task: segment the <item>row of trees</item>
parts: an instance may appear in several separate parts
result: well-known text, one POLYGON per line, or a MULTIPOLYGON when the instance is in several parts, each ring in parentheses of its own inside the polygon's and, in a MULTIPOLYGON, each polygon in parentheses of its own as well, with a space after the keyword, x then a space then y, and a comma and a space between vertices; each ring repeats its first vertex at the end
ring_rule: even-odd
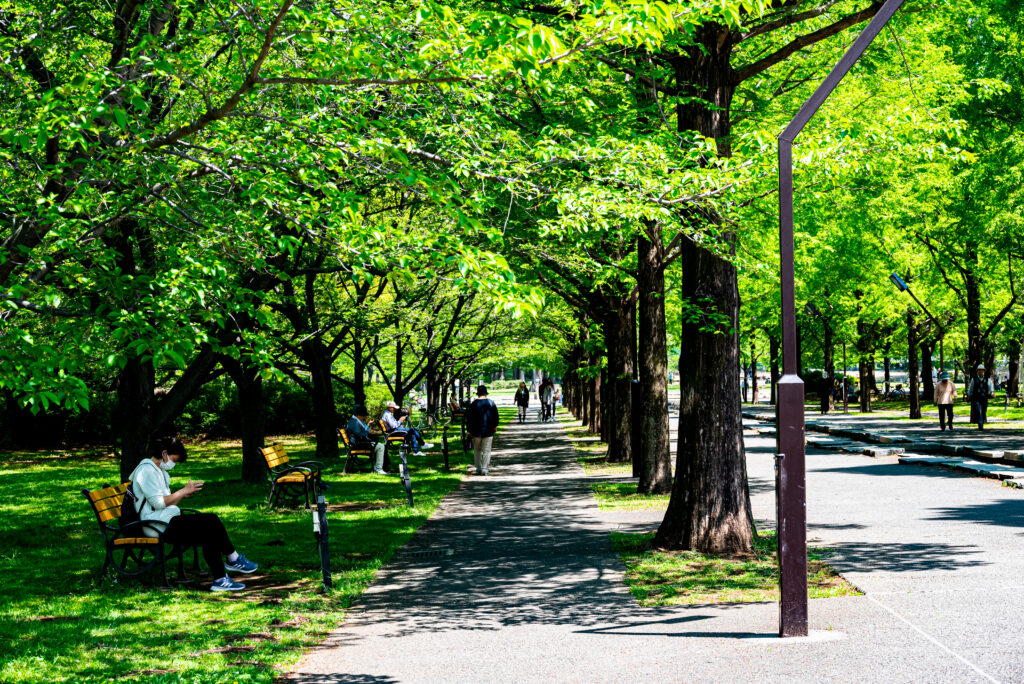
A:
MULTIPOLYGON (((0 389, 31 410, 84 410, 97 391, 116 391, 122 470, 137 463, 151 434, 167 428, 211 376, 229 373, 243 398, 245 456, 260 439, 260 383, 285 377, 307 390, 320 457, 334 454, 338 383, 363 400, 366 375, 378 374, 398 400, 422 382, 436 405, 454 378, 564 356, 567 398, 587 424, 608 438, 610 460, 633 460, 643 492, 673 491, 657 545, 723 551, 749 549, 753 535, 741 434, 739 330, 755 342, 775 339, 774 137, 856 29, 880 7, 869 0, 733 0, 614 4, 598 0, 539 4, 508 0, 361 2, 314 7, 288 0, 207 3, 126 0, 99 12, 59 0, 27 0, 0 12, 4 88, 0 97, 0 213, 6 227, 0 247, 0 389), (667 416, 667 358, 680 348, 681 410, 676 478, 672 481, 667 416), (638 454, 630 446, 634 375, 643 430, 638 454)), ((897 240, 915 225, 932 245, 955 243, 959 223, 983 206, 981 159, 1000 188, 1013 177, 995 163, 1012 151, 1017 109, 996 107, 994 117, 1015 113, 999 143, 964 113, 1020 93, 1019 84, 994 75, 1007 55, 978 36, 1018 37, 1019 18, 997 0, 921 9, 896 19, 891 40, 876 47, 810 129, 801 151, 801 292, 828 295, 816 311, 859 311, 869 336, 892 321, 873 308, 891 300, 867 282, 878 266, 924 274, 930 247, 910 251, 897 240), (963 188, 963 210, 947 191, 963 188)), ((979 227, 973 261, 994 268, 984 249, 999 249, 979 227)), ((986 225, 1002 231, 1019 212, 1011 207, 986 225)), ((259 462, 243 462, 245 477, 259 477, 259 462)))

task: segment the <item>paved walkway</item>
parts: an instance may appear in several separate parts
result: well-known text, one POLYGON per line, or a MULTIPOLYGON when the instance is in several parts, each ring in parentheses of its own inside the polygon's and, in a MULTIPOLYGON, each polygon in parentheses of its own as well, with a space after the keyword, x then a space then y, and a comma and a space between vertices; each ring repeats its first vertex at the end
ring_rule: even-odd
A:
MULTIPOLYGON (((303 660, 288 681, 303 684, 353 682, 659 682, 839 681, 874 682, 1024 681, 1024 620, 1024 492, 997 487, 993 482, 866 457, 811 451, 808 483, 809 536, 836 549, 835 563, 867 596, 811 601, 811 639, 777 640, 777 606, 771 603, 640 609, 622 584, 622 566, 608 543, 610 530, 653 530, 661 512, 600 513, 590 493, 590 480, 575 462, 570 445, 558 425, 509 426, 497 441, 491 478, 471 478, 455 491, 363 596, 345 624, 303 660)), ((748 462, 755 517, 769 522, 774 516, 771 439, 750 436, 748 462)))

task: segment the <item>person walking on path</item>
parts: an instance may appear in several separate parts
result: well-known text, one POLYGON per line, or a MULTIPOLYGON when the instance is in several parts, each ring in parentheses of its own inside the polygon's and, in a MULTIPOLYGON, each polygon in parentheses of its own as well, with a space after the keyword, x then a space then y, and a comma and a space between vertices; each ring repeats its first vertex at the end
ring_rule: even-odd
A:
POLYGON ((940 381, 934 388, 935 403, 938 407, 940 424, 940 430, 945 431, 947 425, 951 431, 953 428, 953 406, 956 400, 957 394, 955 385, 949 378, 948 373, 942 372, 939 376, 940 381))
POLYGON ((986 374, 984 365, 980 364, 976 367, 976 374, 969 382, 966 392, 972 407, 972 420, 978 424, 978 429, 983 430, 985 422, 987 422, 987 407, 989 398, 993 397, 995 389, 992 380, 986 374))
POLYGON ((485 385, 480 385, 477 390, 477 397, 471 404, 466 412, 466 419, 467 431, 471 437, 473 446, 475 471, 477 475, 488 475, 489 464, 493 438, 497 428, 499 420, 497 408, 494 402, 488 398, 488 391, 485 385))
POLYGON ((553 415, 554 387, 553 382, 550 378, 546 378, 543 382, 538 392, 539 398, 542 405, 542 413, 541 420, 545 422, 549 420, 553 415))
POLYGON ((519 423, 525 423, 530 399, 530 394, 524 381, 520 381, 519 387, 516 392, 514 400, 518 408, 518 417, 519 423))

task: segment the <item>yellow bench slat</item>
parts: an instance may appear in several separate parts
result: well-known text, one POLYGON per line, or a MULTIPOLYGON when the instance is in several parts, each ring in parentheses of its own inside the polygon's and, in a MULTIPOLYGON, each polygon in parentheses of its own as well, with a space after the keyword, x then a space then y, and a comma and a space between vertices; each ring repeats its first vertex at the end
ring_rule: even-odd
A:
POLYGON ((120 517, 120 508, 113 508, 98 512, 98 517, 101 522, 106 522, 113 519, 120 517))
POLYGON ((159 539, 150 537, 128 537, 117 539, 113 541, 114 546, 141 545, 153 545, 159 543, 159 539))
POLYGON ((294 472, 280 477, 275 480, 279 483, 292 482, 302 482, 306 480, 311 476, 304 472, 294 472))

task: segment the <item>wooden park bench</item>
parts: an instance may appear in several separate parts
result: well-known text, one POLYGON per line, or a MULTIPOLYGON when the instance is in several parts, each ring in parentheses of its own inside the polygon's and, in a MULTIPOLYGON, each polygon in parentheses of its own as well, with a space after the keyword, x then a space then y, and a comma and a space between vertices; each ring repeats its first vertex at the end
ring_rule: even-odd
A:
POLYGON ((321 484, 321 472, 324 467, 320 461, 306 461, 290 466, 290 458, 282 445, 276 443, 260 450, 267 463, 271 488, 267 505, 273 507, 280 498, 287 504, 293 506, 304 496, 306 509, 310 509, 311 493, 314 500, 321 484))
POLYGON ((371 469, 373 466, 373 460, 374 448, 378 441, 354 440, 345 428, 337 428, 339 438, 346 450, 346 458, 343 473, 351 473, 355 471, 355 466, 359 456, 366 456, 371 469))
MULTIPOLYGON (((162 529, 151 521, 138 520, 124 525, 120 523, 122 506, 126 498, 126 492, 132 483, 128 482, 113 486, 105 485, 100 489, 92 491, 84 489, 80 492, 88 500, 95 515, 104 541, 105 559, 100 575, 100 581, 104 579, 109 568, 113 568, 118 575, 131 576, 142 575, 159 566, 163 586, 170 587, 166 565, 168 560, 178 560, 179 581, 187 580, 183 560, 185 552, 191 548, 193 552, 193 572, 199 575, 198 547, 174 544, 170 552, 166 552, 162 529), (157 536, 147 536, 147 530, 154 532, 157 536)), ((182 515, 196 513, 191 509, 182 509, 182 515)))

